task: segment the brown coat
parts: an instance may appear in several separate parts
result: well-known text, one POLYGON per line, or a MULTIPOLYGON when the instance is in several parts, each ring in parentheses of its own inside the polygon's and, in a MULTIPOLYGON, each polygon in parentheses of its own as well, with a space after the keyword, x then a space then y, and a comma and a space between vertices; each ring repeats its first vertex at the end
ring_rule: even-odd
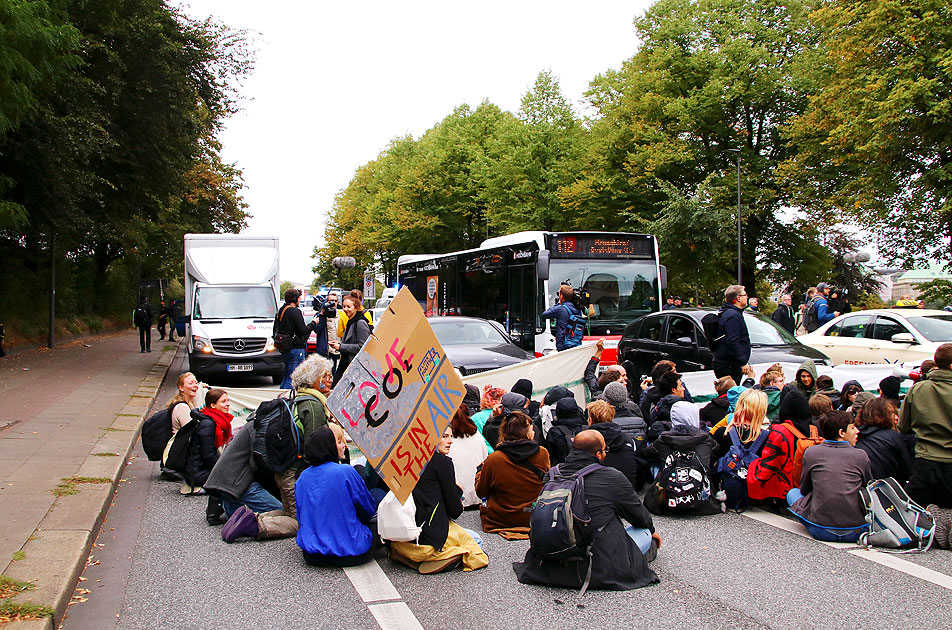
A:
POLYGON ((516 527, 528 527, 530 512, 526 510, 537 498, 542 488, 542 481, 535 472, 515 462, 525 461, 539 469, 543 473, 549 470, 550 464, 548 452, 530 440, 521 440, 514 442, 503 442, 485 460, 475 479, 477 496, 485 498, 487 505, 480 508, 482 527, 485 532, 516 527))

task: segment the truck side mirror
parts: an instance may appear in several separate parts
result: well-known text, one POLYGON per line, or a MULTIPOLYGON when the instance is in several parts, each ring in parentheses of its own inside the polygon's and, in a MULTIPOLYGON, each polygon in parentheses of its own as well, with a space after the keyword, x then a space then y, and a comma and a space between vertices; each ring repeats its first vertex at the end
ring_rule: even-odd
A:
POLYGON ((668 278, 666 266, 662 265, 658 268, 660 268, 660 281, 661 289, 663 290, 667 289, 668 283, 668 278))
POLYGON ((549 279, 550 255, 549 250, 543 249, 538 252, 537 263, 537 279, 545 281, 549 279))

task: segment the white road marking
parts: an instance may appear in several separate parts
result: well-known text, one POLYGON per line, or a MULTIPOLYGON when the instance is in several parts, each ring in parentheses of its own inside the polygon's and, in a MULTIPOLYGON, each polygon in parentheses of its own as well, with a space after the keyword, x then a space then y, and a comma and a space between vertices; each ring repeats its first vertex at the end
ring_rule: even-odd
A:
POLYGON ((401 596, 385 573, 374 559, 360 566, 344 568, 344 572, 364 602, 368 604, 368 609, 374 617, 382 630, 423 630, 422 626, 406 603, 402 601, 386 601, 390 600, 400 600, 401 596))
POLYGON ((907 560, 896 554, 858 547, 857 544, 829 542, 814 540, 802 523, 756 508, 743 512, 744 516, 831 547, 843 549, 851 555, 874 562, 928 582, 945 589, 952 590, 952 576, 924 567, 907 560))
POLYGON ((369 609, 380 626, 382 630, 423 630, 423 627, 409 608, 405 602, 394 602, 369 605, 369 609))
POLYGON ((371 561, 363 565, 344 568, 345 573, 364 602, 376 602, 386 600, 398 600, 402 597, 376 561, 371 561))

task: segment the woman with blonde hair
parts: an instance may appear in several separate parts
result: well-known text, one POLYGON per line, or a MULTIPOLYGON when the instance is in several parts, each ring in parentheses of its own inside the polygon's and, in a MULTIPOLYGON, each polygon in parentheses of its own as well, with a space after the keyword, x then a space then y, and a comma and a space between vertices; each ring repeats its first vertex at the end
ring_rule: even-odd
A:
POLYGON ((722 490, 716 498, 725 502, 725 507, 741 512, 748 506, 747 482, 747 466, 760 456, 769 433, 765 426, 770 424, 766 416, 768 407, 768 394, 759 390, 749 389, 741 393, 737 401, 733 415, 727 425, 714 432, 714 437, 718 444, 716 472, 722 490))

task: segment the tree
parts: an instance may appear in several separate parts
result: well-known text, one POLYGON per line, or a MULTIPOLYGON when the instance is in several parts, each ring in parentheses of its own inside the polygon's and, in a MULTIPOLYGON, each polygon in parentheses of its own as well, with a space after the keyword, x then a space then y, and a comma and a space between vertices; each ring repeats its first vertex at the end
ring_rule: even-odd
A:
MULTIPOLYGON (((592 145, 578 181, 564 190, 566 206, 579 208, 579 215, 590 217, 621 215, 627 217, 626 225, 636 229, 642 220, 652 221, 672 190, 692 191, 706 181, 710 190, 709 206, 719 213, 737 202, 735 158, 727 149, 740 149, 743 173, 741 194, 744 208, 743 285, 755 288, 756 265, 773 266, 778 256, 774 236, 791 233, 777 217, 787 201, 775 169, 795 148, 779 134, 784 123, 805 107, 805 97, 795 89, 791 71, 798 54, 816 38, 807 21, 807 8, 798 0, 751 2, 743 0, 660 0, 634 23, 643 47, 618 70, 595 79, 587 97, 600 114, 592 128, 592 145)), ((801 250, 789 242, 782 249, 791 256, 801 250)), ((730 259, 720 259, 724 272, 731 273, 730 259)), ((720 229, 733 231, 735 223, 724 223, 720 229)))
POLYGON ((800 148, 799 154, 787 157, 784 167, 795 201, 813 210, 815 214, 858 223, 876 240, 883 255, 910 265, 934 257, 949 260, 952 249, 952 43, 952 6, 945 0, 833 0, 818 7, 811 17, 824 36, 816 53, 803 68, 812 92, 807 109, 791 121, 788 135, 800 148))
POLYGON ((936 307, 943 307, 952 304, 952 282, 942 279, 935 279, 930 281, 916 285, 916 289, 920 292, 919 298, 931 306, 936 307))

